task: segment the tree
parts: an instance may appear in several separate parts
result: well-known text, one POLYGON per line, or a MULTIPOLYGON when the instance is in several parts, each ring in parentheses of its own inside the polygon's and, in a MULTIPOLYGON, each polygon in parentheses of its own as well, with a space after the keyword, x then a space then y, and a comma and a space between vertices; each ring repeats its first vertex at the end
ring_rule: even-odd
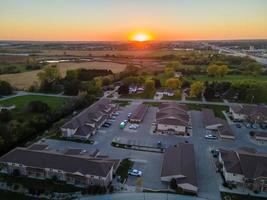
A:
POLYGON ((72 79, 74 80, 68 80, 64 81, 64 94, 67 95, 77 95, 79 93, 80 87, 80 81, 76 79, 72 79))
POLYGON ((49 106, 45 103, 41 101, 31 101, 27 106, 27 111, 30 112, 43 113, 48 111, 49 110, 49 106))
POLYGON ((212 64, 207 67, 207 72, 209 76, 213 76, 217 75, 218 65, 212 64))
POLYGON ((124 84, 120 86, 118 90, 118 94, 129 94, 129 86, 124 84))
POLYGON ((177 183, 175 178, 172 178, 170 182, 170 187, 171 189, 176 190, 177 188, 177 183))
POLYGON ((180 70, 181 65, 182 66, 180 62, 178 61, 175 61, 168 63, 166 67, 169 68, 173 68, 174 71, 176 71, 180 70))
POLYGON ((217 73, 218 75, 223 77, 224 76, 229 72, 229 69, 227 65, 220 65, 222 66, 218 66, 217 73))
POLYGON ((208 66, 207 71, 208 75, 213 76, 222 76, 226 75, 229 71, 229 70, 228 66, 223 64, 223 65, 212 64, 208 66))
POLYGON ((170 78, 166 80, 166 87, 173 89, 178 89, 179 88, 180 89, 182 85, 182 80, 177 78, 170 78))
POLYGON ((154 77, 154 78, 151 79, 155 82, 155 88, 160 88, 161 87, 161 83, 159 79, 154 77))
POLYGON ((167 77, 173 77, 174 75, 174 69, 171 67, 165 67, 164 73, 165 73, 167 77))
POLYGON ((145 88, 144 93, 145 98, 149 98, 153 96, 156 90, 155 88, 155 84, 153 80, 146 80, 145 84, 145 88))
POLYGON ((257 75, 261 73, 263 70, 262 64, 261 66, 260 64, 256 62, 252 62, 248 64, 246 68, 246 71, 253 74, 253 75, 257 75))
POLYGON ((44 91, 48 92, 53 90, 53 86, 60 80, 60 73, 59 69, 55 66, 47 66, 40 72, 37 75, 41 83, 41 85, 40 89, 43 91, 44 91))
POLYGON ((4 81, 0 81, 0 95, 11 95, 13 91, 12 87, 11 86, 8 82, 4 81))
POLYGON ((12 115, 10 111, 6 109, 2 109, 4 110, 1 110, 0 115, 0 122, 7 122, 11 120, 12 119, 12 115))
POLYGON ((202 81, 197 81, 193 83, 192 82, 190 89, 190 97, 199 97, 201 94, 204 88, 204 85, 202 81))
POLYGON ((174 94, 174 95, 177 99, 181 99, 181 91, 180 90, 176 90, 174 94))
POLYGON ((55 82, 55 81, 60 79, 60 74, 59 69, 55 66, 48 66, 46 67, 42 70, 42 71, 37 74, 38 77, 41 82, 46 81, 49 83, 51 83, 55 82))
POLYGON ((78 71, 76 70, 67 70, 65 78, 65 80, 67 80, 71 81, 72 80, 76 80, 78 77, 78 71))

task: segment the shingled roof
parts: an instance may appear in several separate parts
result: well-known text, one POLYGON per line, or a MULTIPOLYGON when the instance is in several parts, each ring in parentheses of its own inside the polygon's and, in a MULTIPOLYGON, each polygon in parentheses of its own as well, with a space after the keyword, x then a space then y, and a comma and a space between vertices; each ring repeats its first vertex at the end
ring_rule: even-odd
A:
POLYGON ((227 172, 235 173, 238 174, 242 174, 247 179, 255 179, 264 177, 267 178, 267 154, 265 153, 261 153, 257 152, 254 150, 243 148, 241 150, 241 148, 236 151, 230 150, 220 149, 220 153, 223 161, 224 162, 224 166, 227 172))
POLYGON ((187 114, 187 109, 186 105, 185 105, 172 102, 170 103, 163 103, 159 106, 159 110, 156 115, 156 120, 158 124, 174 125, 178 125, 185 126, 189 124, 189 120, 190 120, 188 113, 187 114))
POLYGON ((164 153, 164 157, 162 167, 161 177, 173 176, 177 176, 181 177, 177 179, 177 184, 184 184, 188 183, 196 187, 197 187, 197 182, 196 169, 195 158, 194 145, 192 144, 184 143, 180 143, 175 146, 168 147, 165 151, 164 153))
POLYGON ((92 134, 97 128, 99 126, 106 120, 109 114, 113 112, 116 108, 115 107, 110 100, 103 98, 93 104, 81 112, 81 113, 74 117, 69 121, 62 126, 62 131, 66 131, 63 129, 71 129, 76 130, 74 134, 74 136, 81 136, 85 137, 92 134))
POLYGON ((43 151, 35 151, 23 148, 15 148, 0 158, 0 162, 3 163, 7 162, 12 163, 21 164, 30 167, 34 167, 44 169, 44 168, 61 170, 70 173, 74 173, 78 172, 84 175, 93 175, 97 176, 106 177, 114 164, 114 162, 102 160, 91 160, 87 158, 71 155, 66 155, 55 153, 43 151))

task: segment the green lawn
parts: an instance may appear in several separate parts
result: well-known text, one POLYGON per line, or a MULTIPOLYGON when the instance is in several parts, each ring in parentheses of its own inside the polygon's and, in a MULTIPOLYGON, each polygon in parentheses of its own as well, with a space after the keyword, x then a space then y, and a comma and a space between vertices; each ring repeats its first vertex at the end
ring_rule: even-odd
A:
POLYGON ((232 82, 239 81, 256 81, 260 82, 263 81, 267 81, 267 76, 261 75, 257 76, 249 75, 229 75, 222 77, 213 77, 206 75, 197 75, 195 76, 186 76, 185 79, 191 82, 196 80, 207 81, 228 81, 232 82))
POLYGON ((220 118, 225 119, 225 117, 222 112, 223 111, 228 111, 229 109, 229 107, 228 106, 214 105, 197 104, 187 104, 188 108, 191 110, 200 110, 204 108, 208 108, 213 110, 215 115, 215 116, 220 118))
POLYGON ((19 111, 25 107, 29 102, 38 100, 48 104, 50 108, 54 109, 60 106, 64 103, 68 101, 68 98, 60 97, 43 96, 39 95, 28 95, 24 96, 21 96, 12 98, 5 100, 0 100, 0 105, 8 105, 12 104, 16 105, 16 109, 13 110, 18 111, 19 111))
POLYGON ((144 95, 146 94, 143 93, 135 93, 133 94, 121 95, 121 98, 125 98, 136 99, 153 99, 154 98, 154 94, 148 97, 144 95))
POLYGON ((181 100, 181 98, 177 98, 176 96, 170 96, 164 95, 162 98, 162 100, 181 100))
POLYGON ((16 177, 8 175, 1 174, 0 179, 1 181, 6 182, 10 184, 19 184, 24 186, 25 188, 40 189, 46 190, 52 192, 60 192, 62 193, 67 192, 71 192, 82 191, 83 189, 70 185, 66 184, 63 181, 62 183, 53 181, 51 180, 41 180, 23 177, 16 177))

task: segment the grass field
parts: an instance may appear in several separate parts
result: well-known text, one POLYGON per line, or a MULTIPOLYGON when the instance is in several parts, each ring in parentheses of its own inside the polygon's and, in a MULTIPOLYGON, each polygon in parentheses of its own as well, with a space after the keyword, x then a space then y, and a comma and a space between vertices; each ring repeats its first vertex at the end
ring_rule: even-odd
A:
POLYGON ((12 104, 16 105, 16 109, 14 109, 15 112, 19 111, 25 107, 29 102, 38 100, 48 104, 52 109, 54 109, 61 106, 63 103, 68 101, 68 98, 60 97, 43 96, 37 95, 27 95, 23 96, 20 96, 12 98, 5 100, 0 100, 0 105, 7 105, 12 104))
MULTIPOLYGON (((194 51, 176 50, 125 50, 121 51, 117 50, 103 51, 85 51, 65 50, 45 50, 40 53, 37 55, 48 56, 67 56, 65 55, 72 56, 90 56, 88 55, 95 56, 104 56, 108 55, 125 56, 134 56, 132 57, 139 56, 162 56, 171 54, 178 55, 190 54, 194 51)), ((202 53, 211 53, 214 51, 208 50, 203 50, 202 53)))
POLYGON ((204 81, 228 81, 232 82, 239 81, 256 81, 260 82, 263 81, 267 81, 267 76, 261 75, 257 76, 249 75, 229 75, 222 77, 212 77, 205 75, 200 75, 196 76, 190 76, 186 77, 186 80, 191 81, 199 80, 204 81))
MULTIPOLYGON (((120 72, 124 70, 126 66, 126 64, 122 64, 110 62, 88 62, 76 63, 69 62, 65 63, 58 63, 57 66, 58 66, 62 76, 65 76, 67 70, 74 69, 82 68, 89 69, 108 69, 112 70, 112 72, 116 73, 120 72)), ((17 88, 20 89, 27 89, 35 82, 33 81, 38 81, 38 79, 37 75, 40 70, 34 70, 36 71, 32 71, 15 74, 6 74, 0 75, 0 80, 4 80, 9 82, 12 86, 17 88)))
POLYGON ((224 111, 228 111, 229 109, 229 107, 228 106, 214 105, 197 104, 196 104, 187 104, 187 107, 191 110, 200 110, 204 108, 208 108, 213 110, 215 115, 215 116, 220 118, 225 119, 225 117, 223 113, 221 112, 224 111))

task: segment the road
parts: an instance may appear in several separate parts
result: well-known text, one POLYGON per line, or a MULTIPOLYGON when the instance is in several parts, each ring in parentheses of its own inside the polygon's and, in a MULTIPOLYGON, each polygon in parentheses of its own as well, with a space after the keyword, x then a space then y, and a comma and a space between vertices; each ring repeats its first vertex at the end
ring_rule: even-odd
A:
POLYGON ((23 96, 32 95, 39 96, 37 95, 42 96, 58 97, 72 98, 75 96, 72 96, 64 95, 63 93, 55 94, 39 93, 32 92, 20 91, 15 91, 15 94, 14 95, 6 96, 2 96, 4 97, 0 98, 0 102, 1 101, 9 99, 16 97, 23 96))
POLYGON ((235 105, 258 105, 256 104, 249 104, 243 103, 225 102, 217 102, 201 101, 183 100, 165 100, 159 99, 161 100, 155 99, 141 99, 123 98, 107 98, 112 100, 127 101, 142 102, 160 102, 158 103, 175 102, 180 103, 193 104, 216 105, 228 106, 235 105))
POLYGON ((220 52, 225 52, 230 54, 234 56, 244 57, 247 56, 253 59, 262 64, 267 65, 267 59, 265 58, 256 57, 245 53, 242 53, 238 51, 231 49, 230 49, 226 47, 221 47, 214 45, 206 44, 206 45, 211 47, 212 49, 222 51, 220 52))

